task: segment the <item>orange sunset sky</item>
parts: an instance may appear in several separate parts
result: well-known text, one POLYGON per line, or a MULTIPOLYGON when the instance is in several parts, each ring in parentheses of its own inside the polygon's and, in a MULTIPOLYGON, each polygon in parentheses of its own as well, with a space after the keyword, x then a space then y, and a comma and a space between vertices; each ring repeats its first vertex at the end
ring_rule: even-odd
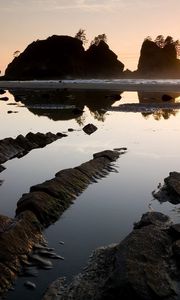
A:
POLYGON ((165 36, 170 35, 176 39, 180 39, 180 23, 179 19, 180 11, 180 0, 90 0, 0 0, 0 18, 1 22, 0 39, 0 68, 2 75, 7 65, 13 58, 13 54, 17 49, 21 52, 26 48, 28 44, 37 39, 44 39, 53 34, 74 36, 80 28, 85 29, 89 43, 97 34, 106 33, 109 46, 118 56, 121 61, 125 64, 125 68, 128 68, 132 70, 136 69, 142 42, 144 38, 150 35, 153 39, 160 34, 165 36))

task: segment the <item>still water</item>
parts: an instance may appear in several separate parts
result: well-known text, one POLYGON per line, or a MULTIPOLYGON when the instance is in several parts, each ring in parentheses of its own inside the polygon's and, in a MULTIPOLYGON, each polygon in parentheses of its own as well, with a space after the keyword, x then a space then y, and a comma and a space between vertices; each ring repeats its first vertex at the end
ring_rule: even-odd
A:
POLYGON ((53 260, 54 268, 50 270, 39 270, 39 277, 29 279, 37 284, 37 289, 32 291, 27 290, 23 285, 27 278, 18 278, 15 287, 15 291, 9 292, 7 298, 11 300, 20 299, 41 299, 43 292, 49 284, 58 277, 65 275, 68 281, 76 274, 81 271, 86 264, 89 256, 96 247, 103 246, 121 241, 132 229, 134 222, 139 220, 142 214, 147 212, 150 208, 168 214, 176 222, 180 222, 180 215, 178 211, 179 205, 175 206, 167 202, 161 204, 152 198, 152 191, 156 189, 159 183, 163 183, 163 179, 168 176, 170 171, 180 171, 180 115, 178 109, 174 109, 174 104, 179 102, 180 93, 170 93, 173 98, 170 102, 173 106, 166 110, 159 109, 152 113, 111 111, 111 107, 116 107, 122 104, 135 103, 143 103, 148 106, 153 103, 162 103, 162 92, 141 93, 133 92, 119 92, 121 99, 116 101, 111 97, 112 93, 93 91, 80 92, 38 91, 6 91, 9 100, 0 102, 0 115, 1 121, 0 138, 11 137, 15 138, 19 134, 26 135, 29 131, 36 132, 60 132, 67 133, 67 136, 41 149, 34 150, 20 159, 12 159, 5 164, 6 168, 0 175, 0 179, 4 183, 0 186, 1 192, 1 214, 14 218, 17 201, 22 194, 29 191, 30 186, 44 181, 53 177, 58 170, 76 166, 92 158, 93 153, 107 149, 127 147, 127 153, 121 156, 115 164, 116 171, 96 183, 91 185, 78 197, 74 203, 55 224, 50 226, 44 233, 50 247, 54 247, 57 253, 64 257, 65 261, 53 260), (87 123, 93 123, 99 129, 91 135, 85 134, 82 129, 87 123), (77 106, 80 112, 76 114, 71 110, 77 106), (75 131, 69 132, 69 128, 73 128, 75 131), (60 245, 60 241, 64 241, 64 245, 60 245))

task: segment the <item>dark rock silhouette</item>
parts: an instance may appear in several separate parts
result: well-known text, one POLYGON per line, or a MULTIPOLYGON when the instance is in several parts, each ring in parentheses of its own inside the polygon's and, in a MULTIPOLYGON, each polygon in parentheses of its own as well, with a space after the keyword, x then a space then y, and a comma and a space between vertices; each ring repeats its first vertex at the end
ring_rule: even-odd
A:
POLYGON ((180 77, 180 62, 177 58, 177 53, 176 46, 175 42, 170 42, 166 43, 162 46, 158 45, 156 41, 152 41, 146 38, 142 45, 138 65, 138 69, 136 75, 138 76, 142 76, 147 78, 158 77, 163 78, 167 78, 180 77))
POLYGON ((173 97, 167 94, 163 94, 165 95, 162 95, 162 100, 165 101, 169 101, 173 99, 173 97))
POLYGON ((12 62, 8 66, 5 72, 5 79, 11 79, 9 80, 19 79, 23 80, 28 79, 48 79, 67 78, 108 77, 113 77, 121 76, 124 66, 122 63, 117 60, 116 54, 111 51, 106 43, 102 41, 97 45, 91 45, 89 49, 85 51, 81 40, 68 36, 60 36, 54 35, 44 40, 38 40, 30 44, 19 56, 14 58, 12 62))
POLYGON ((3 89, 0 89, 0 95, 2 95, 7 92, 3 89))
POLYGON ((97 127, 93 124, 87 124, 87 125, 83 127, 83 131, 87 134, 90 135, 96 131, 97 129, 97 127))
POLYGON ((103 41, 101 40, 98 45, 94 44, 90 46, 88 50, 85 53, 85 58, 87 71, 87 75, 90 74, 94 77, 119 77, 123 71, 124 67, 124 64, 117 60, 117 56, 114 52, 110 50, 108 45, 103 41))
POLYGON ((5 72, 5 77, 12 79, 22 79, 57 78, 61 78, 69 76, 82 76, 83 70, 84 49, 80 40, 67 36, 60 36, 54 35, 44 40, 38 40, 32 43, 17 57, 9 64, 5 72))

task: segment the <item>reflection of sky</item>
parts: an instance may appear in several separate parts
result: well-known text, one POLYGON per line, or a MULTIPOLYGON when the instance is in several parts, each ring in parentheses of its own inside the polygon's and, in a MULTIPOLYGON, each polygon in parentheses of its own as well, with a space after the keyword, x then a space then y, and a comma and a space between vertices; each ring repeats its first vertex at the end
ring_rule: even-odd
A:
MULTIPOLYGON (((65 256, 65 262, 54 262, 55 268, 47 272, 41 272, 41 276, 35 279, 38 287, 33 296, 34 300, 40 299, 40 294, 50 282, 60 276, 70 277, 80 271, 86 262, 91 251, 98 246, 120 241, 132 228, 133 223, 139 219, 142 213, 146 212, 150 202, 153 209, 167 213, 175 220, 179 222, 179 214, 173 211, 174 205, 167 203, 159 204, 157 200, 152 200, 151 192, 156 188, 159 182, 163 183, 163 179, 168 176, 169 171, 180 171, 180 162, 179 158, 180 148, 180 119, 179 114, 170 116, 167 120, 161 119, 157 122, 151 114, 147 120, 139 113, 106 112, 104 122, 97 121, 86 107, 84 125, 90 122, 97 126, 98 130, 88 137, 82 130, 68 133, 68 137, 59 140, 42 149, 35 149, 23 158, 10 160, 4 165, 8 168, 0 176, 4 181, 1 187, 1 214, 14 216, 16 203, 23 193, 29 191, 29 187, 33 185, 54 177, 55 173, 61 169, 74 167, 92 158, 92 154, 98 151, 122 147, 127 147, 128 151, 115 163, 118 173, 113 173, 96 184, 91 184, 88 188, 63 215, 54 226, 50 226, 46 233, 50 247, 55 247, 59 254, 65 256), (60 247, 59 241, 64 240, 65 245, 60 247)), ((1 138, 9 136, 15 137, 20 133, 25 134, 29 131, 38 132, 48 132, 67 131, 68 128, 81 129, 75 120, 63 121, 53 121, 44 116, 33 115, 26 107, 9 106, 6 104, 14 102, 12 95, 7 103, 0 101, 1 128, 0 132, 1 138), (7 110, 17 110, 18 114, 7 114, 7 110)), ((138 102, 137 92, 127 92, 122 94, 122 99, 114 104, 138 102)), ((22 297, 23 279, 19 279, 17 286, 18 295, 13 292, 8 300, 14 300, 22 297)), ((31 300, 32 295, 24 290, 25 298, 31 300)))

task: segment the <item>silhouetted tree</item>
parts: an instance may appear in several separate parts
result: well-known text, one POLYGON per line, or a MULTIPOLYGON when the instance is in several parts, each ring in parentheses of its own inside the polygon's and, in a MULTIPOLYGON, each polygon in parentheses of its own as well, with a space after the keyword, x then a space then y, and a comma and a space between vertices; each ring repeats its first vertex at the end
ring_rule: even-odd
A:
POLYGON ((107 37, 105 33, 104 34, 100 34, 94 38, 91 42, 91 45, 96 44, 94 45, 98 45, 100 42, 101 41, 107 42, 107 37))
POLYGON ((84 29, 78 29, 80 30, 76 33, 75 38, 76 38, 82 41, 83 44, 86 44, 88 41, 86 37, 86 34, 84 29))
POLYGON ((172 37, 171 36, 167 36, 165 40, 164 41, 164 45, 170 44, 174 43, 174 41, 172 37))
POLYGON ((147 36, 144 40, 144 41, 149 40, 147 41, 152 41, 152 40, 151 36, 147 36))
POLYGON ((155 40, 154 42, 158 45, 156 46, 159 46, 161 48, 163 48, 165 43, 165 40, 163 35, 158 35, 155 40))
POLYGON ((13 54, 14 58, 18 57, 20 55, 20 51, 18 50, 16 50, 13 54))

